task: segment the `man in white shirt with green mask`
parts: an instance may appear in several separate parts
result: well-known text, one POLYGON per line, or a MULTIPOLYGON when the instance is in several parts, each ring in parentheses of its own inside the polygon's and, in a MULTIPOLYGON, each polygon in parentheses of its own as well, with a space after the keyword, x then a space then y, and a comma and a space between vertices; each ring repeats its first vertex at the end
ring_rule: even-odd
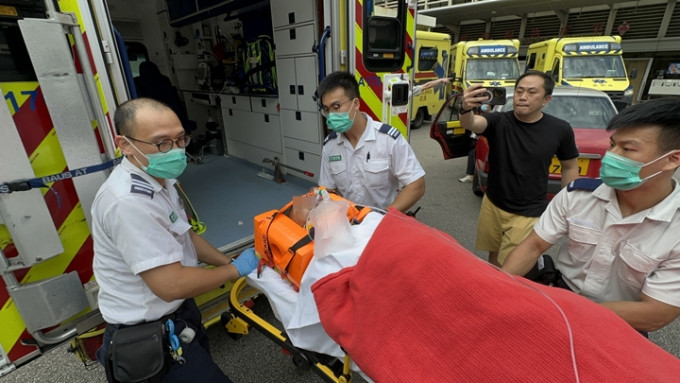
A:
POLYGON ((359 86, 354 76, 349 73, 340 71, 329 74, 319 85, 317 92, 322 113, 326 118, 328 129, 332 131, 324 141, 322 153, 319 185, 334 191, 357 204, 385 209, 389 207, 405 212, 415 204, 425 193, 425 174, 412 149, 406 140, 397 129, 374 120, 367 114, 360 111, 360 99, 359 86))
POLYGON ((568 241, 560 250, 555 262, 557 269, 562 273, 565 284, 572 290, 612 310, 640 332, 654 331, 668 324, 680 316, 680 215, 680 189, 673 175, 680 164, 680 103, 672 99, 659 99, 629 107, 613 118, 607 129, 612 132, 609 149, 602 161, 599 179, 577 179, 555 196, 526 239, 511 252, 502 267, 511 274, 525 275, 544 252, 564 236, 568 236, 568 241))

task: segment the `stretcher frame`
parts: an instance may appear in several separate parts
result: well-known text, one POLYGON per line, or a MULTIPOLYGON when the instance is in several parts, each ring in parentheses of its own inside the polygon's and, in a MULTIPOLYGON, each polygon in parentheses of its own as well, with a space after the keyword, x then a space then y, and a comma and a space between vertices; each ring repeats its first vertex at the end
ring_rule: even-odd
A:
POLYGON ((227 332, 236 336, 248 334, 250 327, 254 328, 291 354, 294 366, 310 368, 326 382, 335 383, 352 383, 351 358, 346 353, 343 362, 336 358, 295 347, 287 337, 285 333, 259 316, 245 304, 262 293, 260 291, 248 285, 245 276, 234 283, 231 290, 229 302, 231 311, 222 315, 222 322, 227 332))

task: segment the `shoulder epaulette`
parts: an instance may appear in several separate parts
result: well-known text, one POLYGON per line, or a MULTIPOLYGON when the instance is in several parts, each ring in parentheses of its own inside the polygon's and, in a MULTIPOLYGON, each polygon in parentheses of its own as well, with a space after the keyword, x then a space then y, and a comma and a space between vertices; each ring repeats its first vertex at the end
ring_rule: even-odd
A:
POLYGON ((379 132, 390 136, 394 139, 397 139, 401 134, 399 130, 387 124, 383 124, 379 129, 379 132))
POLYGON ((596 189, 602 184, 602 180, 593 178, 578 178, 568 184, 567 189, 570 192, 574 190, 594 191, 596 189))
POLYGON ((329 141, 333 139, 337 138, 338 134, 336 132, 332 132, 324 139, 323 144, 324 145, 329 141))
POLYGON ((152 185, 146 180, 142 177, 134 173, 130 175, 132 179, 130 193, 133 194, 140 194, 145 195, 152 199, 154 195, 154 190, 152 185))

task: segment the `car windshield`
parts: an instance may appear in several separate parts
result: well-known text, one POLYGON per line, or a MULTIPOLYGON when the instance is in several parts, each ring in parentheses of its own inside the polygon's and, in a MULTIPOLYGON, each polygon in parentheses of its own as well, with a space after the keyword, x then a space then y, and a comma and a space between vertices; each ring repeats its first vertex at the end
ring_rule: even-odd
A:
POLYGON ((577 57, 565 57, 563 67, 563 78, 625 78, 626 74, 621 56, 581 56, 577 57))
POLYGON ((466 80, 495 80, 516 79, 519 75, 518 65, 516 59, 504 58, 500 59, 497 58, 493 59, 469 59, 467 64, 465 76, 466 80))
MULTIPOLYGON (((569 122, 572 128, 597 129, 605 129, 610 120, 614 117, 616 111, 607 97, 597 97, 553 94, 552 99, 543 110, 546 113, 569 122)), ((508 97, 506 103, 500 110, 505 111, 513 110, 512 94, 508 92, 508 97)))

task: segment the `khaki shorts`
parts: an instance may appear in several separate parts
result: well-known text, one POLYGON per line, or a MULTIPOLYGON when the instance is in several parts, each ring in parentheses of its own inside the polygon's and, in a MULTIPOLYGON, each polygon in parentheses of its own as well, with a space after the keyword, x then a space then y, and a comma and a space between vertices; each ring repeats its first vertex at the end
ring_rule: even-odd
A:
POLYGON ((495 206, 485 195, 482 202, 477 229, 476 244, 476 248, 481 251, 498 252, 498 260, 501 265, 509 253, 523 240, 530 234, 539 217, 527 217, 507 212, 495 206))

